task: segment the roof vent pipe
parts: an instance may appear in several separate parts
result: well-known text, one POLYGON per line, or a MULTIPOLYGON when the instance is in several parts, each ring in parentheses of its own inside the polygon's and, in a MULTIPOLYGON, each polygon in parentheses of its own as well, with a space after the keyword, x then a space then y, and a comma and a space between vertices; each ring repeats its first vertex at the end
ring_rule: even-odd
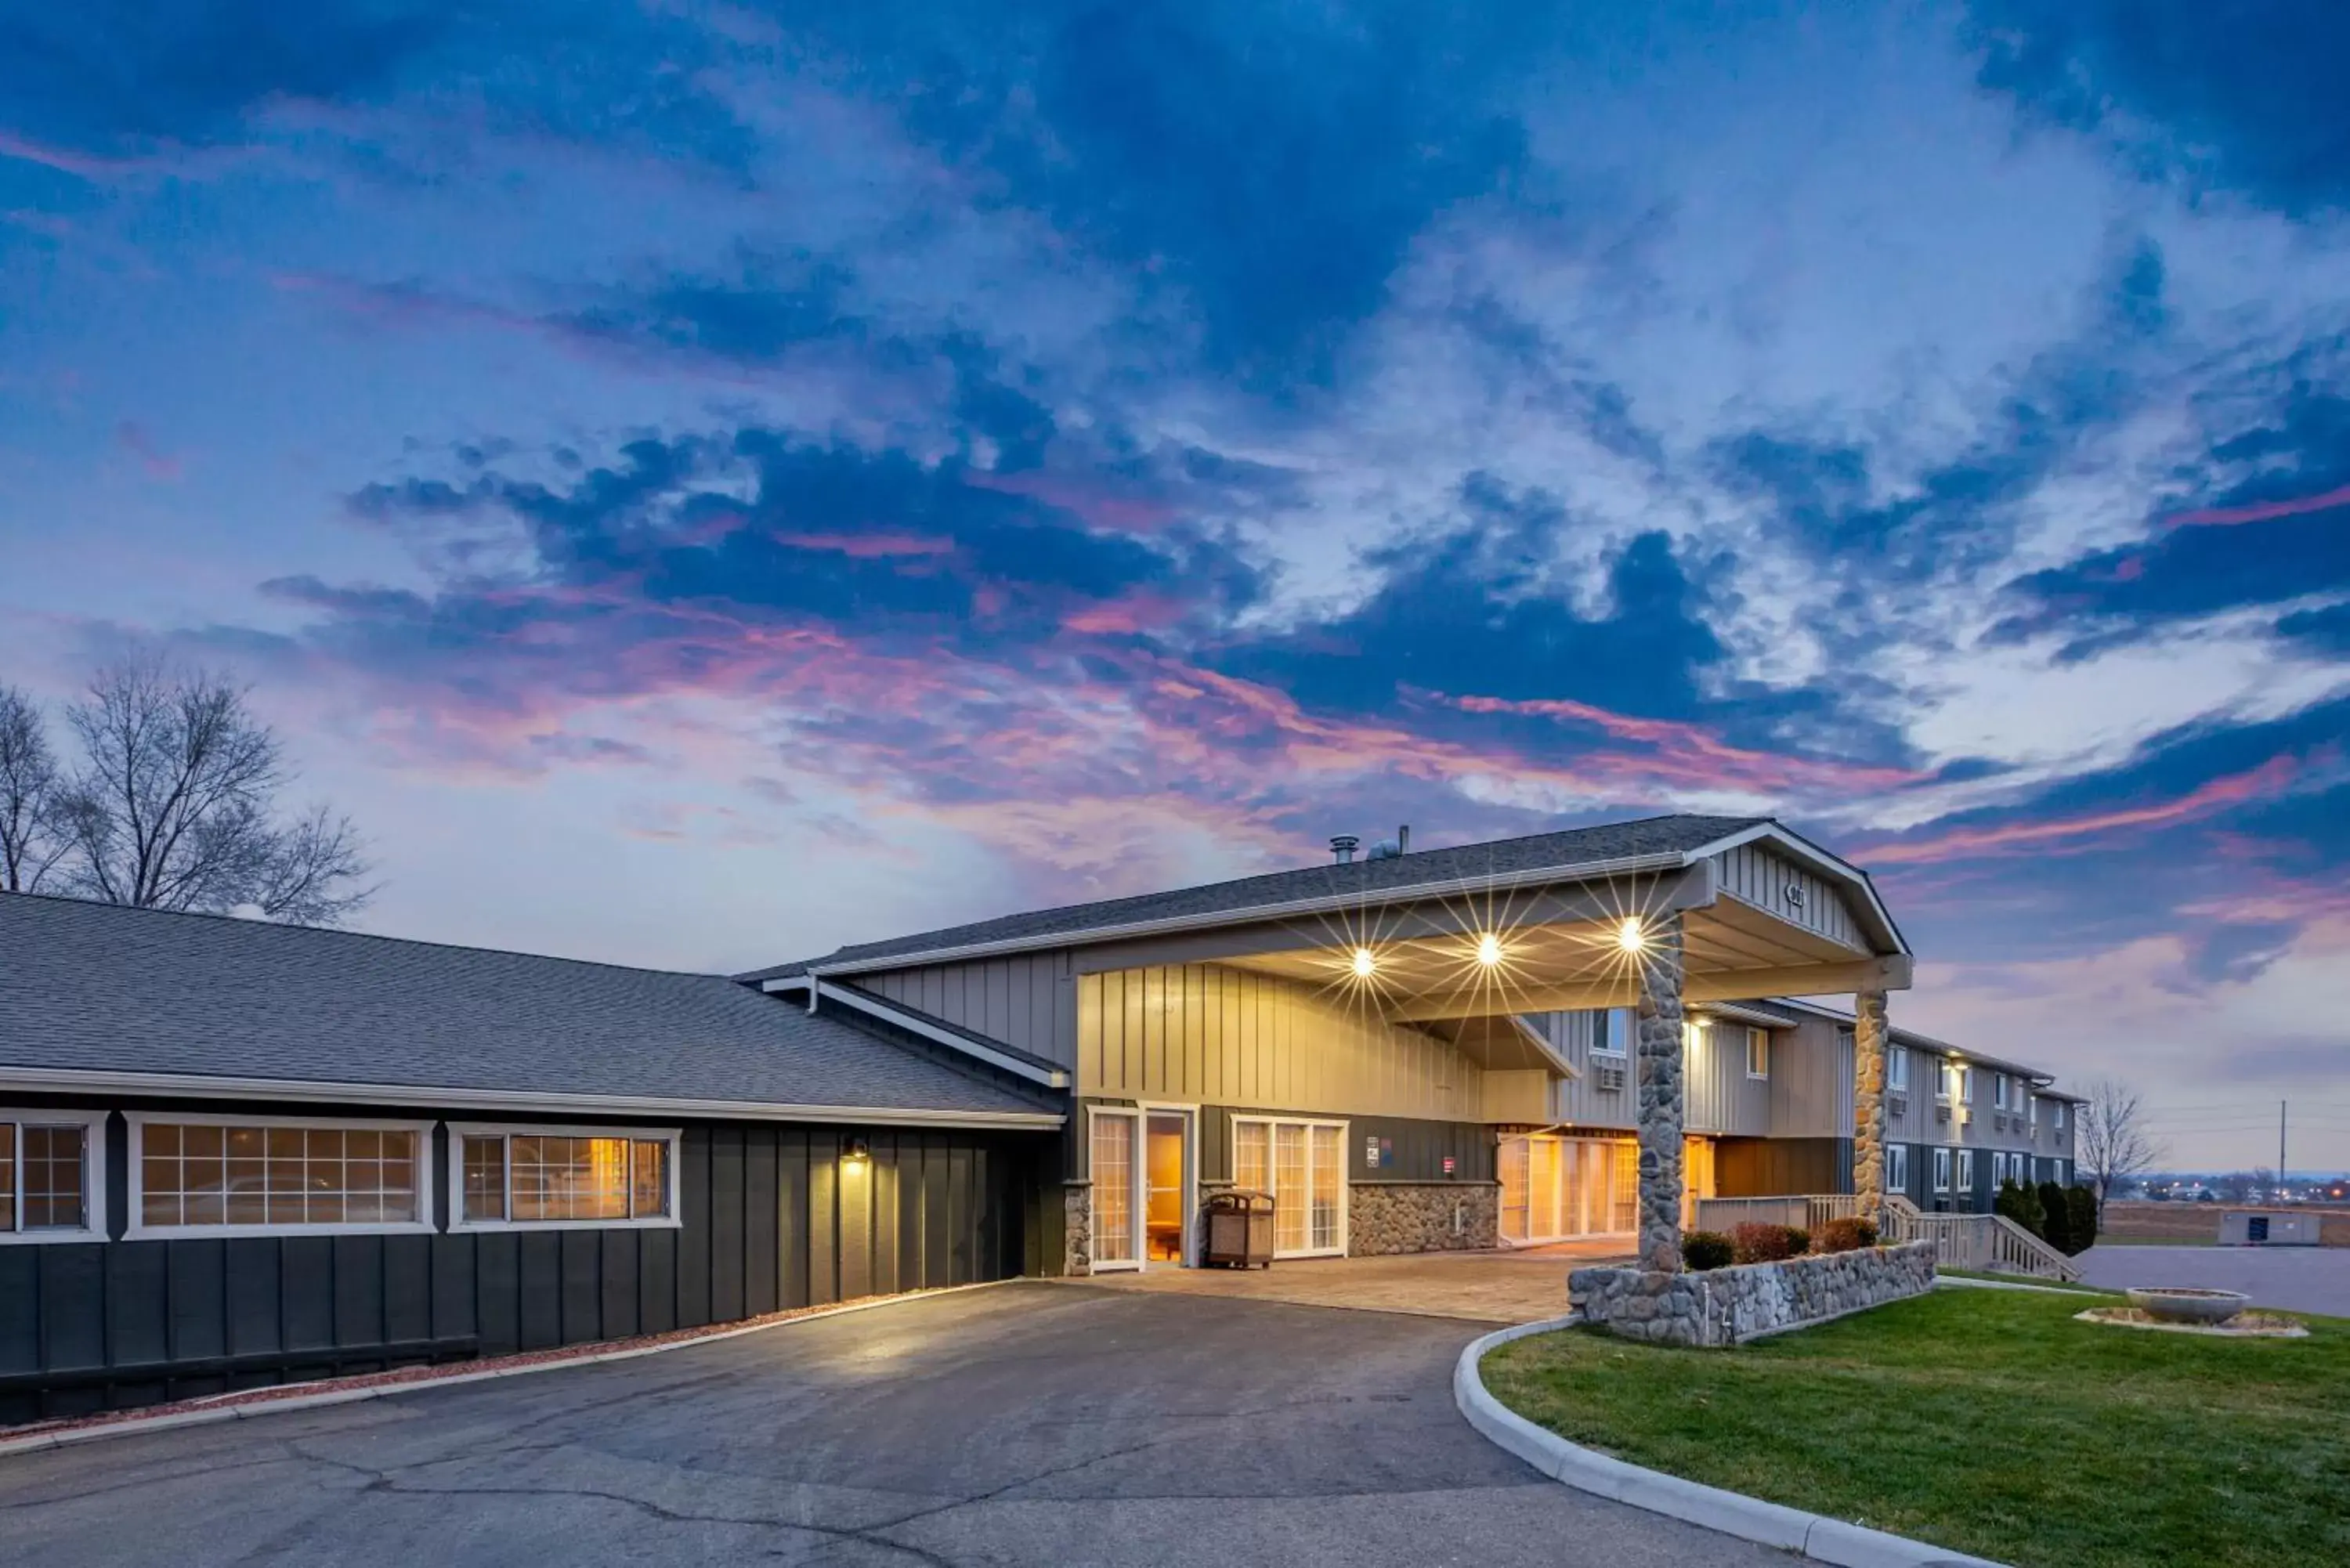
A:
POLYGON ((1409 849, 1409 824, 1399 826, 1397 840, 1399 855, 1408 854, 1409 849))
POLYGON ((1336 864, 1347 864, 1352 862, 1359 844, 1359 836, 1352 835, 1340 835, 1330 837, 1329 845, 1336 864))

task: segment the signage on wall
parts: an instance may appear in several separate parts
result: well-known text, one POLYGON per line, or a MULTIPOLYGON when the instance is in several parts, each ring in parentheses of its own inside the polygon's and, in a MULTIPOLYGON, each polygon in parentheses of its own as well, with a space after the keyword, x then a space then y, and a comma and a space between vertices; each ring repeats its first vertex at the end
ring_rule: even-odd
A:
POLYGON ((1456 1171, 1456 1159, 1454 1156, 1448 1155, 1443 1157, 1441 1161, 1442 1174, 1448 1177, 1454 1175, 1456 1171))
POLYGON ((1367 1135, 1365 1140, 1365 1162, 1367 1168, 1377 1168, 1379 1162, 1379 1138, 1375 1135, 1367 1135))

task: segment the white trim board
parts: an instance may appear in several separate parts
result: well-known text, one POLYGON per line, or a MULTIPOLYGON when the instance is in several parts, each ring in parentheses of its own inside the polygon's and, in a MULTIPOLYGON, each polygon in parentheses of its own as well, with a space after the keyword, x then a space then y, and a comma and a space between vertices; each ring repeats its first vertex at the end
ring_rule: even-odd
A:
POLYGON ((21 1136, 15 1142, 9 1169, 11 1186, 5 1195, 16 1202, 13 1224, 0 1231, 0 1245, 36 1245, 66 1242, 102 1242, 108 1239, 106 1128, 110 1111, 0 1106, 0 1123, 44 1127, 79 1127, 83 1129, 82 1177, 84 1224, 69 1228, 22 1229, 21 1198, 25 1154, 21 1136))
POLYGON ((158 1097, 379 1104, 438 1111, 523 1111, 578 1115, 644 1116, 648 1113, 724 1120, 797 1121, 907 1127, 1059 1128, 1066 1119, 1060 1112, 960 1111, 553 1093, 187 1074, 0 1066, 0 1087, 22 1093, 134 1095, 158 1097))
POLYGON ((761 990, 770 995, 795 990, 812 990, 811 1002, 819 998, 831 1000, 1043 1086, 1058 1089, 1070 1086, 1071 1075, 1066 1069, 1042 1067, 1024 1058, 993 1047, 965 1033, 938 1026, 868 992, 827 984, 813 972, 763 981, 761 990))

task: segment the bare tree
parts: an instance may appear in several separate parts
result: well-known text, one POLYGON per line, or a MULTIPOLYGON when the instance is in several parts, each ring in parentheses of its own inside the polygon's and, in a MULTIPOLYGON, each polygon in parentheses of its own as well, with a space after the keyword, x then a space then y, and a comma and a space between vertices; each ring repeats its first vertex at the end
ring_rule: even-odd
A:
POLYGON ((13 686, 0 686, 0 890, 14 892, 37 891, 68 846, 58 823, 59 779, 40 709, 28 694, 13 686))
POLYGON ((142 659, 103 670, 92 681, 87 701, 68 706, 65 716, 83 752, 81 766, 57 794, 57 819, 68 845, 59 874, 65 890, 102 901, 170 909, 221 911, 253 906, 269 919, 312 925, 333 925, 362 906, 375 890, 360 885, 370 868, 351 823, 319 807, 285 823, 276 818, 276 796, 291 777, 275 732, 251 711, 244 691, 206 671, 172 670, 155 660, 142 659))
POLYGON ((2103 1077, 2084 1085, 2088 1103, 2078 1109, 2076 1130, 2076 1168, 2089 1176, 2101 1210, 2112 1191, 2136 1175, 2150 1168, 2162 1155, 2162 1147, 2150 1132, 2141 1094, 2134 1085, 2117 1078, 2103 1077))

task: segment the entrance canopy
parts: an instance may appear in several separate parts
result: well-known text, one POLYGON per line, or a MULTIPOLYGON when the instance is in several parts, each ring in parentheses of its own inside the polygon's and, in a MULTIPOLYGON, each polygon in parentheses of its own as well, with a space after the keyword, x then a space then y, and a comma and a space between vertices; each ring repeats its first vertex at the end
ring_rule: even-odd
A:
POLYGON ((1540 1052, 1510 1029, 1472 1025, 1533 1012, 1634 1005, 1644 962, 1678 917, 1684 1002, 1700 1003, 1907 988, 1911 953, 1862 872, 1770 822, 1640 865, 1565 866, 1455 878, 1451 886, 1407 887, 1258 921, 1094 950, 1080 956, 1083 969, 1159 961, 1211 961, 1336 990, 1391 1020, 1433 1026, 1478 1054, 1517 1058, 1540 1052))

